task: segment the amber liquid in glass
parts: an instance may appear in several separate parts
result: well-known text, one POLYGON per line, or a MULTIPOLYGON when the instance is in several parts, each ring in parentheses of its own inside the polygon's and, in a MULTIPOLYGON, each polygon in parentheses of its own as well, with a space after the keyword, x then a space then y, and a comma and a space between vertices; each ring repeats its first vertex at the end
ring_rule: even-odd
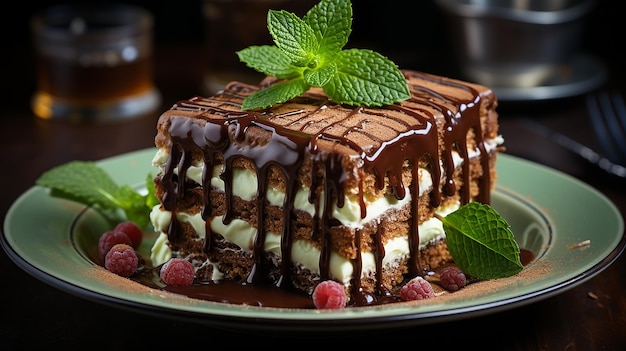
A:
POLYGON ((39 93, 48 95, 55 99, 63 100, 66 104, 86 105, 103 104, 120 99, 141 94, 153 89, 151 72, 152 68, 149 58, 143 58, 130 62, 124 62, 111 66, 98 65, 84 66, 75 61, 66 60, 43 56, 38 61, 38 79, 39 93))

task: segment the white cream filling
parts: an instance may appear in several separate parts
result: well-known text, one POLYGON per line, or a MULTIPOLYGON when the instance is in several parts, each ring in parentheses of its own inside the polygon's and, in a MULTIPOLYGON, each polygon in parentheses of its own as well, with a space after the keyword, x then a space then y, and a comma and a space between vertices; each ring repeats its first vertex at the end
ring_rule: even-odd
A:
MULTIPOLYGON (((335 205, 333 209, 333 217, 346 226, 356 228, 383 215, 386 210, 402 207, 412 199, 408 191, 404 199, 399 200, 394 196, 387 196, 365 204, 367 208, 367 218, 361 218, 359 202, 346 197, 342 208, 335 205)), ((224 236, 226 240, 237 245, 247 251, 252 251, 256 229, 244 221, 236 219, 227 225, 223 224, 220 216, 211 221, 211 230, 224 236)), ((160 210, 160 206, 156 205, 151 214, 151 220, 156 231, 162 233, 152 249, 151 258, 153 265, 159 265, 171 258, 171 252, 166 244, 167 238, 166 232, 171 218, 171 212, 160 210)), ((320 251, 305 240, 292 242, 292 260, 315 273, 319 273, 319 261, 320 251)), ((233 175, 234 179, 233 195, 248 201, 253 200, 257 190, 257 178, 253 172, 236 170, 233 175)), ((399 258, 409 256, 408 237, 399 237, 386 243, 383 265, 390 264, 399 258)), ((420 248, 433 240, 446 237, 441 223, 437 218, 432 218, 419 226, 420 248)), ((347 284, 352 277, 353 267, 350 261, 334 253, 331 255, 330 272, 333 277, 347 284)), ((191 216, 185 213, 177 213, 178 221, 191 224, 202 239, 205 234, 205 224, 199 214, 191 216)), ((314 206, 308 202, 308 189, 301 188, 296 193, 294 208, 314 214, 314 206)), ((265 251, 280 254, 280 236, 275 233, 266 233, 265 251)), ((362 253, 362 276, 367 275, 375 271, 375 260, 372 253, 362 253)), ((419 181, 420 195, 432 187, 432 183, 429 172, 424 169, 419 169, 419 181)), ((268 188, 267 199, 271 205, 281 206, 285 195, 282 191, 268 188)), ((196 164, 187 169, 187 177, 201 185, 203 164, 196 164)), ((153 165, 163 168, 169 156, 167 152, 159 149, 153 159, 153 165)), ((219 177, 222 168, 215 167, 211 180, 211 186, 223 190, 225 184, 219 177)), ((501 144, 503 140, 501 136, 485 141, 487 153, 501 144)), ((438 209, 438 213, 444 216, 458 208, 459 204, 446 208, 438 209)), ((457 153, 453 153, 454 166, 458 166, 464 161, 457 153)), ((479 151, 469 150, 469 158, 479 156, 479 151)), ((220 277, 216 264, 213 271, 220 277)))
MULTIPOLYGON (((256 229, 243 220, 235 219, 228 224, 224 224, 221 217, 215 217, 211 222, 211 229, 215 232, 220 234, 228 241, 248 252, 253 251, 256 229)), ((172 212, 163 210, 157 204, 151 212, 151 219, 156 231, 161 233, 155 242, 151 254, 151 261, 154 266, 160 265, 172 257, 172 253, 167 243, 167 230, 172 212)), ((298 240, 292 243, 291 258, 294 263, 299 264, 313 272, 319 274, 320 250, 305 240, 298 240)), ((383 266, 390 265, 396 260, 405 258, 410 254, 408 240, 408 236, 393 238, 384 245, 385 255, 383 261, 383 266)), ((332 252, 330 262, 330 274, 336 279, 348 284, 353 274, 353 266, 350 260, 332 252)), ((441 221, 433 217, 419 226, 420 248, 432 241, 446 236, 441 221)), ((191 225, 197 232, 201 241, 206 236, 205 223, 200 214, 190 215, 183 213, 177 213, 178 221, 191 225)), ((280 235, 272 232, 267 232, 265 241, 264 250, 280 256, 280 235)), ((375 272, 376 265, 374 255, 370 252, 366 252, 361 255, 362 263, 362 275, 365 276, 375 272)), ((436 212, 444 216, 458 208, 458 204, 436 212)), ((217 265, 213 264, 214 276, 222 273, 218 271, 217 265)))

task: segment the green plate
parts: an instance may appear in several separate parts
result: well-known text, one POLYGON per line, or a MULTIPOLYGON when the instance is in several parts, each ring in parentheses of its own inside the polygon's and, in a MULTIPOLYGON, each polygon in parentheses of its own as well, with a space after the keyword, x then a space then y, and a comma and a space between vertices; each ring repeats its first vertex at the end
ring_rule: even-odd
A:
MULTIPOLYGON (((521 273, 513 277, 471 284, 458 291, 423 301, 329 311, 321 310, 287 309, 233 305, 193 299, 149 288, 106 271, 91 260, 99 235, 110 227, 108 223, 92 210, 79 204, 51 197, 45 188, 34 186, 20 196, 10 208, 5 219, 1 243, 10 258, 20 267, 33 276, 60 289, 87 299, 145 313, 209 324, 216 327, 255 331, 319 331, 323 332, 390 328, 468 318, 522 306, 559 294, 588 280, 607 268, 621 253, 626 245, 623 219, 617 208, 604 196, 594 189, 572 177, 529 161, 502 154, 498 162, 498 185, 492 195, 492 204, 509 222, 520 246, 535 253, 536 257, 521 273), (588 246, 571 247, 589 240, 588 246)), ((157 171, 150 165, 155 149, 146 149, 103 160, 99 163, 119 183, 144 188, 147 173, 157 171)), ((148 252, 153 237, 146 237, 139 251, 148 252)))

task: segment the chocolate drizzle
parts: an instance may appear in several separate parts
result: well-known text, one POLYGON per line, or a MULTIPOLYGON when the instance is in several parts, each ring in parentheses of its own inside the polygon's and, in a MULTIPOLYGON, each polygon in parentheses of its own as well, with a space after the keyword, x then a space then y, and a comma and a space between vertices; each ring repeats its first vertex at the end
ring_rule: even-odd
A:
MULTIPOLYGON (((469 190, 469 160, 466 137, 471 129, 481 156, 482 173, 480 184, 481 194, 474 200, 489 203, 489 159, 484 144, 480 121, 481 96, 471 85, 413 71, 403 71, 410 83, 411 99, 385 108, 347 107, 337 105, 318 92, 311 91, 287 104, 262 111, 240 111, 241 101, 260 87, 233 82, 222 92, 211 98, 196 97, 176 104, 166 113, 169 118, 170 156, 160 180, 164 190, 162 202, 165 209, 173 213, 168 234, 169 241, 176 241, 180 234, 176 216, 177 204, 186 192, 186 173, 194 158, 201 154, 204 164, 202 183, 204 201, 201 214, 206 223, 204 250, 208 253, 213 249, 215 237, 209 222, 213 219, 210 180, 216 166, 223 167, 220 177, 224 182, 225 213, 222 219, 226 225, 235 217, 233 209, 233 164, 243 158, 253 165, 257 176, 256 210, 257 228, 253 250, 254 265, 246 280, 246 284, 261 283, 267 280, 264 246, 267 233, 265 222, 267 201, 266 196, 271 170, 279 170, 285 180, 285 195, 282 206, 284 220, 282 229, 280 277, 272 283, 279 287, 290 287, 292 227, 295 222, 294 203, 297 190, 304 185, 311 189, 308 199, 315 209, 311 237, 321 242, 320 280, 330 279, 331 229, 341 224, 332 216, 333 206, 344 207, 346 180, 357 179, 361 218, 368 216, 363 194, 363 175, 367 172, 375 175, 375 186, 381 190, 388 186, 399 200, 407 195, 407 185, 403 183, 403 170, 410 167, 412 180, 408 190, 412 200, 418 199, 420 194, 418 170, 421 164, 429 169, 433 186, 430 196, 432 206, 439 206, 443 196, 452 196, 457 190, 453 179, 454 163, 452 151, 456 151, 463 161, 461 195, 462 204, 472 200, 469 190), (419 81, 466 91, 470 99, 460 98, 435 91, 419 81), (301 170, 307 160, 311 165, 308 176, 310 184, 301 184, 301 170), (444 115, 443 135, 439 134, 436 117, 444 115), (271 138, 257 140, 250 132, 254 129, 271 138), (439 147, 440 142, 444 143, 442 153, 439 147), (346 167, 356 163, 361 167, 346 167)), ((363 291, 360 278, 362 270, 360 229, 354 242, 358 253, 353 261, 355 276, 352 280, 352 297, 357 305, 369 304, 378 297, 391 294, 382 284, 382 263, 385 255, 381 232, 375 234, 376 289, 373 293, 363 291)), ((409 270, 411 275, 424 274, 419 264, 418 201, 412 201, 409 240, 409 270)))

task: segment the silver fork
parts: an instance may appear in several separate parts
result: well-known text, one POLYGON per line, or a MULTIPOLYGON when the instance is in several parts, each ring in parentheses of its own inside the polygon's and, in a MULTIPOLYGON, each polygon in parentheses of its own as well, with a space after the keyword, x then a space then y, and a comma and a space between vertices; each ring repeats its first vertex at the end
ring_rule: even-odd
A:
POLYGON ((591 93, 587 95, 586 101, 591 122, 600 147, 604 156, 614 163, 621 165, 626 165, 626 106, 620 93, 603 90, 596 93, 591 93))
POLYGON ((591 163, 611 174, 621 177, 626 179, 626 105, 620 93, 603 91, 588 94, 586 98, 587 107, 592 125, 602 152, 597 152, 575 140, 561 133, 529 119, 521 120, 526 126, 547 137, 554 142, 577 154, 591 163))
POLYGON ((613 162, 603 155, 597 152, 585 145, 556 130, 550 128, 530 118, 524 118, 519 121, 529 129, 534 131, 547 138, 553 142, 578 155, 593 165, 598 167, 608 173, 619 177, 626 178, 626 167, 613 162))

